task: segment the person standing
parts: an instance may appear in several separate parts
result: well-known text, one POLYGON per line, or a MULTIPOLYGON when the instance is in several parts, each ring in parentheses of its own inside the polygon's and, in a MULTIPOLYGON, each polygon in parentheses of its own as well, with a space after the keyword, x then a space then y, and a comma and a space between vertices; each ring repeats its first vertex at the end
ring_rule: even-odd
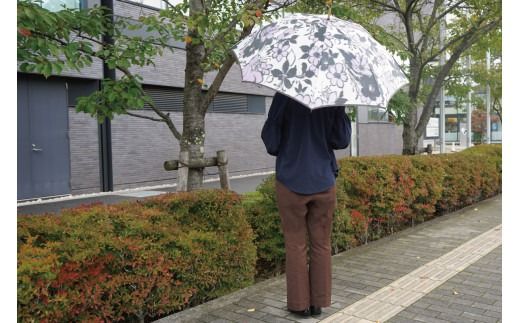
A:
POLYGON ((333 150, 347 148, 350 143, 351 125, 344 106, 320 108, 312 110, 295 100, 276 92, 267 119, 262 129, 261 137, 269 154, 276 157, 276 194, 284 238, 286 257, 287 306, 289 311, 301 316, 320 315, 322 307, 328 307, 331 303, 332 262, 331 257, 331 235, 333 215, 336 204, 336 192, 335 181, 339 171, 333 150), (309 250, 310 262, 307 264, 307 234, 310 242, 309 250))

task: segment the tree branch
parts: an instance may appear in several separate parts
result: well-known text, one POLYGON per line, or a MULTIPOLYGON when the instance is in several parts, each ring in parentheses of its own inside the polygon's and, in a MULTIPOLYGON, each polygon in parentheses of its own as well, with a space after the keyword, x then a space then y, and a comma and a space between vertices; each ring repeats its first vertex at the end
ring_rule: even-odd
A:
MULTIPOLYGON (((153 111, 162 118, 162 121, 166 123, 176 139, 180 141, 182 136, 173 123, 168 114, 163 113, 153 102, 150 102, 150 105, 153 111)), ((58 43, 64 46, 68 45, 68 43, 62 40, 46 34, 39 32, 37 34, 50 40, 58 43)), ((116 68, 123 73, 128 77, 135 80, 135 76, 126 68, 120 66, 116 66, 116 68)), ((88 55, 91 55, 95 57, 103 60, 103 56, 98 52, 88 52, 84 50, 80 47, 78 50, 88 55)), ((146 94, 142 88, 140 88, 141 95, 146 96, 146 94)), ((126 114, 133 115, 128 113, 126 114)))
MULTIPOLYGON (((203 98, 202 105, 202 110, 204 114, 205 114, 210 104, 216 95, 225 77, 236 60, 234 58, 230 51, 227 56, 224 62, 221 66, 214 80, 203 98)), ((244 28, 240 36, 239 41, 243 39, 250 34, 254 26, 255 25, 251 25, 244 28)), ((260 6, 262 3, 265 8, 269 5, 269 1, 263 0, 256 3, 260 6)))
POLYGON ((401 15, 402 20, 406 30, 407 40, 408 44, 408 48, 410 52, 415 54, 416 52, 416 48, 414 40, 414 31, 412 23, 412 16, 413 12, 414 11, 410 10, 410 6, 407 5, 406 11, 401 15))
POLYGON ((430 118, 433 106, 434 103, 445 79, 452 67, 457 61, 463 52, 476 42, 482 34, 486 34, 495 28, 501 23, 501 19, 494 21, 472 33, 466 33, 461 43, 455 48, 446 64, 442 67, 437 76, 431 91, 426 101, 418 123, 415 129, 417 136, 421 135, 430 118))
MULTIPOLYGON (((456 37, 451 40, 436 52, 431 51, 433 52, 432 53, 428 58, 424 60, 423 65, 425 65, 429 63, 434 61, 439 55, 446 51, 449 47, 472 34, 477 33, 481 30, 485 29, 485 27, 481 27, 483 28, 481 29, 478 28, 474 26, 467 31, 467 32, 456 37)), ((481 19, 478 23, 478 25, 483 22, 485 18, 481 18, 481 19)))
POLYGON ((465 1, 461 0, 456 3, 437 16, 436 15, 437 11, 442 3, 442 0, 435 0, 431 15, 426 29, 421 31, 421 36, 417 42, 417 46, 421 46, 421 52, 424 52, 425 48, 427 45, 427 41, 430 35, 431 30, 435 25, 439 21, 454 10, 459 8, 459 5, 465 1))
POLYGON ((166 3, 167 6, 174 7, 174 5, 167 0, 160 0, 165 3, 166 3))
POLYGON ((125 111, 125 112, 127 115, 135 117, 140 118, 146 119, 158 122, 166 122, 162 119, 160 119, 147 116, 134 113, 133 112, 125 111))
POLYGON ((220 87, 225 77, 231 68, 235 61, 235 60, 231 53, 229 53, 224 62, 221 66, 216 76, 208 90, 203 99, 202 106, 204 113, 206 112, 211 102, 217 94, 220 87))
POLYGON ((401 15, 404 15, 404 12, 398 8, 389 4, 388 2, 384 1, 374 0, 370 0, 370 2, 374 3, 381 6, 382 7, 387 9, 387 11, 392 11, 397 13, 401 15))
POLYGON ((387 36, 393 39, 405 50, 407 49, 407 45, 399 38, 392 33, 388 32, 387 32, 382 28, 381 27, 381 32, 382 32, 387 36))

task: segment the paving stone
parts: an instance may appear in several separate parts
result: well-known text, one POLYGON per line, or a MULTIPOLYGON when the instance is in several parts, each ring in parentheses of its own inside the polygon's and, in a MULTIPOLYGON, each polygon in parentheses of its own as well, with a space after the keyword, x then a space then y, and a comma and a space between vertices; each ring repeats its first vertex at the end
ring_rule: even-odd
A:
POLYGON ((258 311, 270 314, 280 317, 284 317, 288 315, 289 313, 288 311, 273 307, 269 306, 267 306, 258 311))
POLYGON ((286 302, 274 300, 269 298, 265 298, 263 301, 263 304, 265 304, 269 306, 274 307, 281 309, 288 307, 286 302))
POLYGON ((390 323, 417 323, 417 321, 407 318, 402 318, 397 316, 385 322, 390 323))
POLYGON ((495 323, 499 320, 498 319, 487 316, 467 312, 463 312, 462 317, 466 317, 474 320, 478 322, 495 323))
POLYGON ((259 322, 259 321, 255 319, 248 316, 239 314, 234 312, 227 311, 224 309, 216 311, 212 314, 219 318, 221 318, 232 321, 233 322, 259 322))
POLYGON ((472 307, 469 305, 465 305, 454 303, 450 304, 449 303, 449 308, 458 310, 460 312, 459 314, 465 311, 467 312, 471 312, 477 314, 481 314, 485 312, 485 310, 472 307))
POLYGON ((431 305, 432 306, 428 307, 428 310, 433 310, 442 313, 456 315, 462 314, 463 311, 453 308, 449 308, 445 306, 431 305))
POLYGON ((296 321, 292 320, 291 320, 284 318, 273 316, 266 316, 261 320, 267 323, 291 323, 296 321))
MULTIPOLYGON (((361 318, 343 313, 344 309, 362 301, 368 296, 394 283, 422 266, 441 259, 436 269, 424 268, 416 272, 420 275, 414 280, 402 281, 401 287, 424 294, 400 294, 394 298, 378 299, 375 306, 368 309, 357 308, 373 321, 382 317, 389 322, 465 323, 474 320, 478 322, 500 322, 501 310, 501 248, 494 232, 483 234, 501 223, 501 197, 482 202, 478 206, 480 212, 474 212, 472 207, 462 211, 442 216, 396 234, 340 254, 333 257, 333 291, 331 307, 323 309, 323 314, 318 318, 308 318, 305 322, 311 323, 323 318, 325 323, 335 319, 342 322, 361 322, 361 318), (497 245, 493 252, 483 256, 478 253, 497 245), (462 253, 458 256, 450 253, 461 246, 462 253), (405 309, 397 307, 398 303, 408 305, 405 309), (428 276, 421 280, 421 273, 428 276)), ((251 322, 281 323, 305 321, 289 313, 286 309, 285 277, 282 275, 230 295, 173 315, 159 323, 178 322, 251 322), (247 312, 251 308, 255 308, 255 312, 247 312)))
POLYGON ((425 315, 419 314, 421 315, 417 315, 414 319, 416 321, 430 323, 453 323, 451 322, 446 320, 440 319, 433 317, 425 315))
POLYGON ((471 305, 471 307, 477 308, 485 310, 489 310, 499 312, 501 312, 501 304, 497 305, 491 305, 477 302, 473 302, 471 305))
POLYGON ((198 319, 198 321, 203 322, 215 322, 219 320, 223 320, 215 316, 210 314, 206 314, 204 315, 198 319))
POLYGON ((469 318, 465 318, 459 315, 453 315, 445 313, 441 313, 438 317, 439 319, 446 320, 453 323, 471 323, 475 322, 474 320, 469 318))
POLYGON ((489 310, 483 313, 484 316, 488 316, 500 319, 502 318, 502 316, 501 312, 489 311, 489 310))
POLYGON ((406 312, 413 313, 417 315, 430 316, 434 317, 440 315, 441 313, 442 312, 437 312, 430 309, 431 310, 416 307, 410 306, 405 309, 406 312))

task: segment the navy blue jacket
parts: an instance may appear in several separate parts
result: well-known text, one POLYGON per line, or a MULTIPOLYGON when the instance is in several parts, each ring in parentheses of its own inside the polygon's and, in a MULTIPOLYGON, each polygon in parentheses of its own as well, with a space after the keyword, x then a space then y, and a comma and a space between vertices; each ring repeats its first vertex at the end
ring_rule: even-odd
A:
POLYGON ((338 168, 333 149, 343 149, 349 146, 351 135, 351 124, 344 107, 328 107, 311 110, 298 102, 282 94, 276 93, 269 111, 267 119, 263 127, 261 136, 267 150, 270 155, 276 156, 276 178, 289 189, 294 192, 302 194, 312 194, 325 191, 335 184, 335 178, 338 174, 338 168))

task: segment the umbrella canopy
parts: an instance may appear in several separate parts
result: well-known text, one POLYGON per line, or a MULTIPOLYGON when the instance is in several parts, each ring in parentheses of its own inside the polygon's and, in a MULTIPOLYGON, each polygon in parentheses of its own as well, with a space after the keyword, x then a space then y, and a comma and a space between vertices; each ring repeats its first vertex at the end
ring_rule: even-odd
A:
POLYGON ((295 14, 276 21, 257 29, 232 49, 241 68, 243 81, 261 84, 295 99, 312 109, 329 106, 352 105, 364 105, 386 107, 393 94, 409 82, 392 55, 385 47, 380 44, 361 26, 355 23, 324 15, 315 15, 295 14))

